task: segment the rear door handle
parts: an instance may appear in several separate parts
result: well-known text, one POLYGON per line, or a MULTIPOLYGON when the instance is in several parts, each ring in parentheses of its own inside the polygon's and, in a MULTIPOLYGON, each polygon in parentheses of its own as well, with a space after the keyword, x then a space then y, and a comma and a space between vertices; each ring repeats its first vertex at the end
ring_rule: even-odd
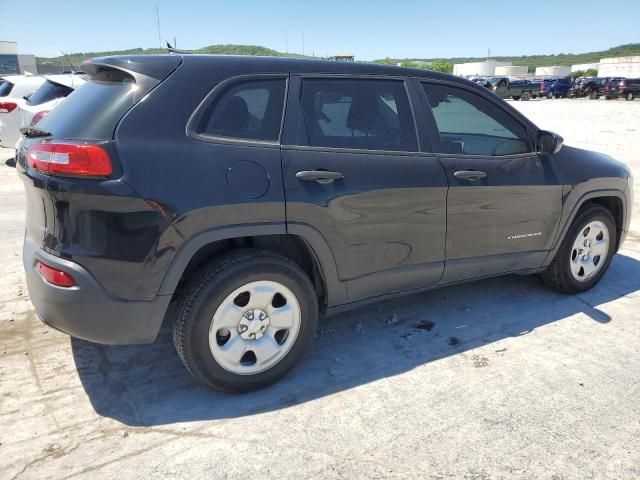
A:
POLYGON ((322 170, 314 170, 310 171, 304 170, 296 172, 296 178, 301 181, 314 181, 321 184, 327 184, 332 182, 336 180, 340 180, 344 178, 343 174, 339 172, 322 170))
POLYGON ((473 170, 463 170, 454 172, 454 177, 458 179, 463 180, 476 181, 484 178, 487 176, 485 172, 481 171, 473 170))

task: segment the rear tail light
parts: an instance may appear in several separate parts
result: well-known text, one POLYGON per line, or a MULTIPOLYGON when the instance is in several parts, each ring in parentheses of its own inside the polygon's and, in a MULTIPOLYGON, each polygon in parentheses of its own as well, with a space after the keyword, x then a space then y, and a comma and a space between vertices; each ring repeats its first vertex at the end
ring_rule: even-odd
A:
POLYGON ((44 173, 56 175, 91 176, 109 176, 112 172, 112 166, 111 161, 106 151, 98 145, 90 144, 80 144, 63 142, 34 143, 29 149, 27 156, 27 162, 30 168, 44 173))
POLYGON ((49 111, 38 111, 33 117, 31 121, 30 126, 34 126, 41 120, 48 115, 49 111))
POLYGON ((39 261, 37 261, 35 267, 45 281, 56 286, 68 288, 72 287, 76 285, 75 281, 71 275, 63 271, 54 268, 39 261))
POLYGON ((9 113, 13 111, 13 110, 17 108, 17 104, 12 102, 0 102, 0 113, 9 113))

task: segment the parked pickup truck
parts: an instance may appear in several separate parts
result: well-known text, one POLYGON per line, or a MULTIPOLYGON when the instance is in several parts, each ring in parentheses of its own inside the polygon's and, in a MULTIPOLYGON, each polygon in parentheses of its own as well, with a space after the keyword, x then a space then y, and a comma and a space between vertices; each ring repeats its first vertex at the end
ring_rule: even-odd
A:
POLYGON ((520 100, 527 101, 537 96, 540 89, 540 84, 527 80, 511 80, 507 77, 490 77, 490 81, 493 87, 492 89, 495 94, 501 98, 511 98, 515 100, 520 100))

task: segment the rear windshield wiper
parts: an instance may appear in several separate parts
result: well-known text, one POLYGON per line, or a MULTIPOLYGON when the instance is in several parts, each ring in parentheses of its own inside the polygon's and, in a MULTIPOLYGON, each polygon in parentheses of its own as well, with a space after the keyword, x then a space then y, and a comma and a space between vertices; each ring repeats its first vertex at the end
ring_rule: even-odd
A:
POLYGON ((53 134, 51 133, 37 128, 31 127, 25 127, 27 128, 22 128, 21 127, 20 132, 28 138, 43 137, 50 136, 53 134))

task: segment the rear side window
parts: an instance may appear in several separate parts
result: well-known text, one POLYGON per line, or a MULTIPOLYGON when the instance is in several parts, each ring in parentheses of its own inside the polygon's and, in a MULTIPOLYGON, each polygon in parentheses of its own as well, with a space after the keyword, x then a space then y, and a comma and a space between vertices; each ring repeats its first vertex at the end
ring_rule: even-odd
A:
POLYGON ((73 89, 64 85, 47 80, 32 94, 30 95, 26 104, 32 106, 39 105, 58 98, 63 98, 69 95, 73 90, 73 89))
POLYGON ((417 142, 415 128, 407 95, 403 81, 395 80, 360 79, 304 79, 302 86, 302 129, 307 138, 307 146, 397 151, 417 151, 417 142))
POLYGON ((126 73, 114 70, 107 70, 99 73, 79 88, 38 123, 38 128, 50 132, 57 138, 92 139, 105 140, 112 139, 116 125, 123 116, 135 103, 136 85, 134 79, 126 73))
POLYGON ((0 80, 0 97, 8 96, 10 93, 13 87, 12 83, 5 80, 0 80))
POLYGON ((211 136, 263 141, 277 141, 280 136, 284 105, 286 84, 286 78, 272 78, 268 79, 256 79, 241 81, 228 87, 215 97, 205 108, 197 118, 195 128, 196 134, 211 136))
POLYGON ((442 142, 444 153, 495 156, 527 153, 531 151, 529 138, 525 127, 496 105, 480 95, 465 89, 436 84, 430 84, 422 83, 433 113, 442 142))

